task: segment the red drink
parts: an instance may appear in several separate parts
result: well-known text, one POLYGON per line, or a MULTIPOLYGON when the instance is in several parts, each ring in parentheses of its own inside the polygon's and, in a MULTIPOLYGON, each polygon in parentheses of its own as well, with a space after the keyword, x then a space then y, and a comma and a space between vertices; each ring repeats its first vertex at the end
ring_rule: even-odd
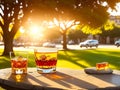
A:
POLYGON ((51 52, 43 52, 35 50, 35 54, 34 52, 35 56, 35 60, 37 68, 38 73, 51 73, 56 71, 57 57, 57 52, 49 51, 51 52))
POLYGON ((22 57, 17 57, 19 58, 13 58, 11 61, 12 73, 15 74, 26 74, 27 72, 27 59, 22 57))
POLYGON ((108 62, 104 62, 100 63, 97 63, 96 66, 97 70, 104 70, 108 68, 109 66, 108 62))

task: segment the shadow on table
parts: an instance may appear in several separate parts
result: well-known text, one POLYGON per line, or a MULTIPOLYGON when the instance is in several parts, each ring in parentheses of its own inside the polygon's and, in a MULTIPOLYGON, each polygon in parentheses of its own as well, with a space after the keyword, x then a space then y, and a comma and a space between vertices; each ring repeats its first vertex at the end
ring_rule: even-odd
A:
MULTIPOLYGON (((6 83, 11 83, 11 84, 7 85, 9 86, 10 85, 14 85, 12 86, 13 88, 16 84, 16 87, 14 88, 22 88, 21 90, 43 90, 47 89, 50 90, 50 89, 53 90, 61 90, 61 87, 58 86, 62 86, 67 89, 74 89, 79 88, 77 89, 81 89, 85 88, 83 89, 96 90, 120 90, 120 87, 115 86, 117 87, 113 88, 115 87, 108 88, 110 87, 102 89, 101 87, 101 89, 97 86, 93 84, 91 84, 89 80, 87 83, 87 81, 80 79, 77 78, 67 74, 57 71, 56 73, 48 74, 38 74, 38 73, 34 71, 35 72, 31 72, 27 74, 24 78, 24 80, 19 83, 20 82, 16 83, 16 82, 12 75, 10 75, 9 80, 12 81, 12 82, 13 83, 9 82, 6 83), (46 81, 47 80, 49 81, 46 81)), ((94 77, 109 83, 120 86, 120 75, 115 74, 105 74, 103 75, 91 75, 94 77), (114 75, 114 78, 113 76, 114 75)), ((19 90, 21 89, 15 89, 18 90, 19 90)), ((12 89, 14 90, 16 90, 14 89, 12 89)))
MULTIPOLYGON (((40 74, 40 76, 36 76, 38 77, 37 78, 44 77, 55 83, 57 83, 56 86, 58 84, 68 89, 73 89, 77 88, 81 89, 82 88, 87 88, 85 89, 90 88, 97 88, 97 86, 90 83, 86 81, 81 80, 77 78, 64 73, 59 72, 57 71, 56 73, 48 74, 40 74)), ((29 78, 30 78, 35 82, 40 84, 41 85, 45 87, 43 88, 49 88, 54 87, 60 89, 60 87, 55 86, 51 84, 51 81, 50 83, 46 81, 40 81, 40 78, 38 81, 38 78, 37 80, 35 76, 34 78, 33 76, 29 74, 29 78)))
MULTIPOLYGON (((100 90, 98 89, 103 90, 120 90, 120 82, 119 78, 120 80, 120 75, 115 74, 111 74, 97 75, 93 75, 93 77, 99 78, 99 79, 112 84, 117 85, 119 86, 113 87, 108 88, 110 87, 100 88, 99 87, 93 84, 89 83, 90 81, 88 82, 84 80, 80 79, 77 78, 67 74, 60 72, 56 71, 58 72, 51 74, 41 74, 38 78, 42 76, 52 81, 65 87, 66 88, 73 89, 77 88, 82 89, 82 88, 92 90, 100 90)), ((45 80, 43 85, 43 81, 41 81, 30 75, 30 76, 33 80, 41 85, 45 86, 45 88, 50 88, 51 86, 52 85, 47 82, 45 80)), ((60 88, 60 87, 55 86, 55 87, 60 88)), ((52 86, 54 86, 53 84, 52 86)))
MULTIPOLYGON (((114 85, 120 86, 120 75, 116 74, 103 74, 97 75, 93 74, 92 76, 99 79, 104 81, 107 82, 108 82, 114 85)), ((119 88, 119 90, 120 90, 120 89, 119 88)))
POLYGON ((75 85, 75 87, 84 88, 91 88, 89 87, 94 88, 92 87, 96 88, 98 87, 86 81, 81 80, 75 77, 71 76, 70 75, 59 72, 56 72, 56 74, 50 74, 52 75, 46 74, 44 75, 45 77, 63 86, 67 88, 71 88, 71 90, 73 85, 73 89, 75 85))
POLYGON ((13 83, 9 82, 7 83, 12 83, 8 85, 9 86, 20 89, 21 87, 21 90, 27 89, 28 90, 44 90, 46 89, 51 90, 49 89, 54 90, 61 90, 61 87, 60 86, 62 86, 67 89, 80 89, 85 88, 83 89, 87 88, 86 89, 90 88, 88 89, 92 88, 96 88, 98 87, 86 81, 81 80, 77 78, 64 73, 59 72, 57 71, 56 73, 46 74, 40 74, 34 75, 33 76, 34 72, 29 73, 21 79, 23 80, 19 82, 21 83, 15 81, 16 76, 14 76, 11 74, 9 78, 10 82, 11 80, 12 82, 13 83), (51 82, 58 83, 54 85, 55 84, 51 84, 53 83, 51 82), (45 78, 49 80, 48 81, 44 80, 45 78), (50 79, 50 83, 49 81, 50 79), (57 84, 58 86, 56 86, 57 84))

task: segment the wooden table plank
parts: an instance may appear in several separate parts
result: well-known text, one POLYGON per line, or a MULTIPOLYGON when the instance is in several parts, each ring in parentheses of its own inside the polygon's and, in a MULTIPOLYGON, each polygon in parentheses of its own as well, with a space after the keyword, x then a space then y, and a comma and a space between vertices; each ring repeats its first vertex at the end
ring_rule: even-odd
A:
POLYGON ((51 90, 56 89, 54 90, 61 89, 69 89, 67 90, 74 89, 88 89, 105 88, 119 88, 120 86, 120 71, 115 70, 114 69, 113 74, 94 75, 87 74, 83 71, 85 70, 76 70, 64 68, 57 68, 57 69, 56 73, 48 74, 41 74, 37 73, 36 68, 28 68, 28 74, 24 76, 24 77, 23 81, 19 82, 16 82, 15 79, 15 75, 12 75, 11 72, 11 68, 7 68, 5 69, 1 69, 0 72, 0 84, 1 84, 15 88, 22 89, 34 90, 38 89, 42 90, 43 89, 45 90, 50 89, 48 90, 53 89, 51 90))

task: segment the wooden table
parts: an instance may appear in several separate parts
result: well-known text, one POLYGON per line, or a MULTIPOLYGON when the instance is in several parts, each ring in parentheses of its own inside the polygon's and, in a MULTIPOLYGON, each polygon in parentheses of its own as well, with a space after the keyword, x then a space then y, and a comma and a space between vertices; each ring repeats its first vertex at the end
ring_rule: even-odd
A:
POLYGON ((108 88, 114 88, 113 89, 114 90, 120 90, 120 71, 115 70, 114 69, 113 74, 94 75, 87 74, 83 71, 85 70, 76 70, 64 68, 57 68, 57 72, 52 74, 41 74, 37 73, 36 68, 28 68, 28 74, 24 76, 24 80, 20 82, 16 82, 14 77, 16 76, 12 75, 11 74, 11 68, 8 68, 4 69, 0 69, 0 84, 7 88, 8 87, 12 88, 16 88, 17 90, 21 89, 32 90, 59 90, 63 89, 70 90, 81 90, 88 89, 92 90, 97 89, 95 90, 102 88, 109 90, 108 88))

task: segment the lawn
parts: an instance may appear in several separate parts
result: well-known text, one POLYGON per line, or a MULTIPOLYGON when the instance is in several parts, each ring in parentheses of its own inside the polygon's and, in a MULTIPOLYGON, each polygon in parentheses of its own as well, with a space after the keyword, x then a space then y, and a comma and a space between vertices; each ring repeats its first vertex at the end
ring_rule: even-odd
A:
MULTIPOLYGON (((78 50, 66 50, 68 51, 60 50, 58 52, 58 58, 57 67, 67 68, 78 69, 83 69, 89 67, 93 67, 97 64, 95 63, 104 62, 109 62, 109 66, 110 68, 120 70, 120 49, 114 48, 116 49, 110 48, 92 48, 94 49, 78 50)), ((10 67, 10 59, 7 57, 5 57, 1 56, 0 59, 0 68, 6 68, 10 67)), ((33 50, 28 50, 29 54, 28 68, 29 67, 35 67, 34 54, 33 50)), ((3 49, 0 49, 0 54, 2 53, 3 49)))

